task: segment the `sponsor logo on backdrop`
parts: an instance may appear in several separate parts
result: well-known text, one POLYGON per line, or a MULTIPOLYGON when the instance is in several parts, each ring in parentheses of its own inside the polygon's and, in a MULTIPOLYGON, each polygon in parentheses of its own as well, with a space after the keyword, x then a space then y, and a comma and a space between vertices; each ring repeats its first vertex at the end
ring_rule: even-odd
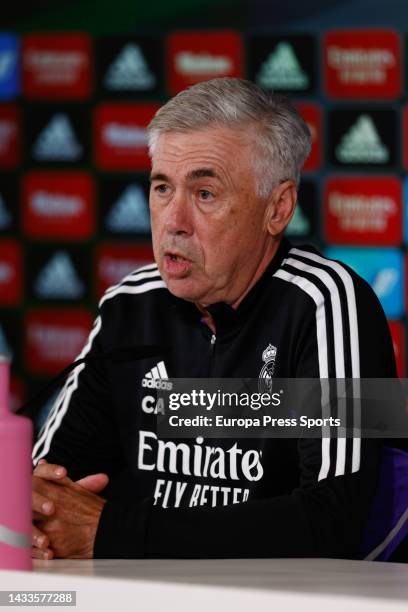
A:
POLYGON ((368 114, 362 114, 344 135, 336 148, 336 155, 339 161, 343 163, 382 164, 387 163, 389 159, 389 151, 380 138, 374 122, 368 114))
POLYGON ((18 61, 18 38, 10 34, 2 33, 0 36, 0 99, 7 100, 16 97, 20 91, 20 85, 18 61))
POLYGON ((16 241, 3 239, 0 244, 0 304, 9 306, 14 305, 20 302, 22 295, 22 256, 21 247, 16 241))
POLYGON ((399 35, 391 30, 345 30, 329 32, 325 38, 325 71, 326 89, 328 94, 337 97, 374 97, 383 98, 398 97, 401 90, 401 55, 399 35))
POLYGON ((249 37, 247 42, 248 56, 248 78, 266 89, 288 93, 298 94, 311 93, 315 90, 316 82, 316 69, 317 43, 316 38, 310 35, 283 33, 271 34, 256 34, 249 37))
POLYGON ((105 292, 107 288, 120 282, 128 274, 132 272, 136 269, 154 261, 153 252, 151 246, 118 245, 110 244, 102 244, 99 248, 97 256, 97 268, 98 298, 105 292))
POLYGON ((10 228, 10 227, 12 223, 12 217, 8 209, 7 209, 5 201, 1 193, 0 194, 0 231, 4 231, 10 228))
POLYGON ((195 53, 186 51, 175 54, 175 66, 179 73, 190 78, 198 78, 204 75, 206 76, 210 74, 215 78, 218 76, 222 76, 231 71, 232 67, 232 62, 229 57, 220 55, 218 56, 207 53, 195 53))
POLYGON ((23 223, 25 232, 31 237, 38 238, 46 238, 55 237, 60 239, 87 238, 91 236, 94 229, 93 201, 94 191, 93 180, 90 175, 79 172, 56 172, 50 173, 42 172, 34 173, 25 176, 23 182, 23 223))
POLYGON ((38 191, 33 194, 30 204, 33 212, 39 216, 74 218, 78 217, 82 211, 84 206, 82 199, 78 197, 44 191, 38 191))
POLYGON ((55 98, 76 99, 89 96, 91 88, 90 38, 84 34, 49 34, 43 35, 31 34, 23 38, 22 64, 23 70, 23 88, 25 96, 33 98, 55 98))
POLYGON ((332 243, 400 245, 402 239, 402 193, 400 181, 393 177, 381 177, 360 176, 354 177, 329 178, 326 184, 325 199, 326 239, 332 243))
POLYGON ((40 271, 35 280, 33 286, 37 298, 44 299, 56 299, 73 300, 82 298, 85 292, 84 284, 78 275, 72 260, 67 252, 63 250, 58 250, 51 258, 40 271))
POLYGON ((142 233, 148 233, 150 230, 150 219, 147 199, 143 190, 138 184, 133 184, 128 186, 120 197, 113 205, 105 219, 106 228, 112 232, 117 233, 125 233, 129 232, 142 233))
POLYGON ((229 31, 207 32, 198 31, 196 32, 174 33, 169 36, 167 53, 168 63, 168 76, 170 93, 174 94, 188 86, 203 80, 225 76, 237 77, 242 75, 242 40, 238 33, 229 31))
POLYGON ((137 149, 147 147, 148 142, 147 129, 134 126, 113 122, 105 125, 102 132, 102 137, 104 144, 110 147, 120 149, 137 149))
POLYGON ((326 255, 330 258, 339 260, 347 264, 365 279, 371 286, 376 293, 388 318, 398 318, 402 316, 404 311, 403 288, 403 256, 401 250, 394 248, 365 248, 343 247, 330 247, 326 249, 326 255))
POLYGON ((8 104, 0 107, 0 168, 11 168, 17 165, 20 160, 20 116, 18 108, 12 104, 8 104))
POLYGON ((372 166, 377 168, 392 169, 399 161, 399 144, 397 134, 399 130, 399 118, 396 110, 389 107, 367 107, 356 106, 345 108, 333 108, 328 110, 328 153, 329 161, 332 165, 340 167, 372 166))
POLYGON ((261 86, 268 89, 278 89, 303 90, 308 88, 309 84, 309 79, 307 73, 303 70, 291 45, 287 42, 282 41, 276 45, 275 49, 264 62, 261 66, 256 79, 261 86))
POLYGON ((47 309, 38 309, 28 313, 25 320, 26 350, 27 367, 33 374, 51 374, 57 372, 74 360, 81 351, 86 341, 91 327, 92 317, 87 311, 61 309, 57 310, 47 309))
POLYGON ((65 113, 56 113, 45 127, 40 133, 34 143, 32 151, 33 158, 38 161, 77 161, 83 156, 83 147, 78 141, 69 118, 65 113))
POLYGON ((156 84, 156 77, 150 69, 147 63, 140 47, 136 44, 128 43, 123 48, 117 57, 107 70, 104 80, 105 87, 112 90, 132 90, 139 91, 153 88, 156 84))
POLYGON ((95 123, 96 131, 96 160, 98 165, 104 169, 127 170, 127 169, 142 170, 149 169, 150 163, 147 148, 147 132, 146 128, 159 106, 155 104, 102 104, 96 111, 95 123))

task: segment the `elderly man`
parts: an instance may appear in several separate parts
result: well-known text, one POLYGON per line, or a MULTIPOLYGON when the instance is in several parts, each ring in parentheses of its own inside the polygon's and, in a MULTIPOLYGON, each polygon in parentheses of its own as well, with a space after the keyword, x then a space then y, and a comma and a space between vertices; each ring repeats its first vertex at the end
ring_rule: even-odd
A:
POLYGON ((377 482, 379 455, 378 443, 356 439, 261 439, 183 440, 183 448, 173 441, 161 440, 155 432, 154 389, 167 377, 259 377, 266 365, 270 377, 395 377, 394 357, 385 317, 370 287, 346 266, 323 257, 312 247, 293 248, 282 235, 294 212, 300 171, 310 149, 310 135, 304 121, 286 99, 265 93, 251 82, 238 79, 214 79, 181 92, 159 110, 149 127, 152 164, 150 203, 155 264, 141 268, 107 291, 100 303, 100 313, 81 356, 91 357, 72 371, 34 447, 33 505, 34 509, 33 554, 37 557, 237 557, 318 556, 353 557, 377 482), (144 347, 149 357, 119 362, 99 357, 130 346, 144 347))

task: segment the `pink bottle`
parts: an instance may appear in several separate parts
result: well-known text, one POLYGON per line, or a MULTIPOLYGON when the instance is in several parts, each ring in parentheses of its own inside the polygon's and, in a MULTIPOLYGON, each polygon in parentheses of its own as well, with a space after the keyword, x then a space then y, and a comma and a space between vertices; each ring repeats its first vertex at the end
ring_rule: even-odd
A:
POLYGON ((9 359, 4 355, 0 354, 0 569, 31 570, 32 566, 31 555, 31 522, 32 518, 31 501, 31 470, 32 425, 29 419, 11 413, 8 408, 9 396, 9 359))

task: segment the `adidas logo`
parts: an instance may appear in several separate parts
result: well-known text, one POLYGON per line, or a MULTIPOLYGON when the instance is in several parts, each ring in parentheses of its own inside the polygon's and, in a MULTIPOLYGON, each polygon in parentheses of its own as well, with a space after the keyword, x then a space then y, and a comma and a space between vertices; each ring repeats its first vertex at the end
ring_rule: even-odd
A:
POLYGON ((79 159, 84 151, 82 145, 78 142, 67 115, 60 113, 56 113, 47 125, 38 136, 33 147, 33 159, 40 160, 74 161, 79 159))
POLYGON ((7 340, 3 330, 2 326, 0 326, 0 355, 7 355, 11 360, 13 356, 13 351, 10 346, 7 340))
POLYGON ((336 156, 339 161, 343 163, 386 163, 389 159, 389 151, 381 141, 374 123, 371 117, 366 114, 362 114, 343 136, 336 148, 336 156))
POLYGON ((160 361, 159 363, 148 372, 147 372, 142 380, 141 386, 153 389, 167 390, 171 390, 173 388, 173 384, 167 380, 168 376, 164 362, 165 361, 160 361))
POLYGON ((309 80, 308 76, 303 70, 290 44, 286 42, 282 42, 277 44, 275 51, 271 53, 262 65, 256 77, 257 82, 264 88, 269 88, 299 90, 306 89, 309 85, 309 80))
POLYGON ((288 226, 286 231, 289 236, 302 236, 306 235, 310 233, 311 225, 309 220, 298 203, 295 208, 294 214, 288 226))
POLYGON ((129 185, 124 192, 111 209, 105 220, 106 228, 113 232, 150 232, 150 219, 148 211, 148 207, 146 198, 142 188, 138 185, 129 185))
POLYGON ((0 80, 4 80, 8 79, 16 63, 16 53, 11 50, 4 50, 0 52, 0 80))
POLYGON ((84 292, 84 286, 82 282, 79 278, 68 254, 64 251, 57 251, 44 268, 40 272, 35 282, 34 288, 39 298, 66 299, 77 299, 82 297, 84 292))
POLYGON ((12 218, 11 215, 7 209, 5 203, 3 196, 0 193, 0 230, 5 230, 10 226, 12 222, 12 218))
POLYGON ((227 74, 231 71, 233 67, 231 59, 226 56, 214 56, 207 53, 202 53, 196 54, 189 51, 177 53, 175 60, 175 66, 179 73, 190 76, 211 75, 215 77, 227 74))
POLYGON ((141 90, 150 89, 154 87, 156 83, 156 77, 150 70, 139 47, 134 44, 127 44, 120 53, 108 69, 104 81, 104 85, 108 88, 114 90, 141 90))

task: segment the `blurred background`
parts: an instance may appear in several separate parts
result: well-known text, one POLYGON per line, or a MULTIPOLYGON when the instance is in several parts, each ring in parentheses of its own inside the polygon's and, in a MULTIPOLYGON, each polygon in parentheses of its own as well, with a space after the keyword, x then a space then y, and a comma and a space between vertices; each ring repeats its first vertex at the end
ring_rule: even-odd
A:
POLYGON ((103 291, 133 269, 152 260, 148 206, 148 162, 145 127, 162 102, 195 82, 221 76, 243 76, 292 98, 309 125, 313 136, 313 150, 306 164, 296 213, 287 232, 293 242, 314 244, 324 252, 351 265, 374 287, 389 320, 400 376, 406 376, 406 257, 408 234, 408 134, 407 87, 408 11, 403 0, 308 0, 304 2, 265 0, 154 0, 142 3, 135 0, 14 0, 0 15, 0 352, 12 353, 11 406, 17 408, 78 355, 85 341, 103 291))

